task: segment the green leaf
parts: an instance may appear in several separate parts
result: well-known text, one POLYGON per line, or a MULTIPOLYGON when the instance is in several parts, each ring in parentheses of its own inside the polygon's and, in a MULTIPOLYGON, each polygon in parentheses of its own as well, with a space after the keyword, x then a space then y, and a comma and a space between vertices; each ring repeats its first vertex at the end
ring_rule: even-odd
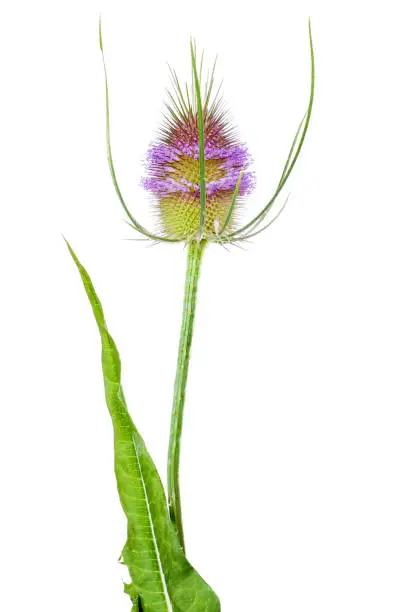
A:
POLYGON ((124 588, 133 601, 133 612, 220 612, 220 603, 218 597, 187 561, 182 551, 168 513, 164 489, 155 466, 138 431, 132 421, 127 408, 121 384, 121 364, 118 350, 107 328, 101 304, 96 294, 89 275, 79 261, 69 244, 66 243, 79 271, 99 329, 102 345, 102 363, 106 402, 112 419, 114 434, 115 473, 121 503, 128 522, 127 541, 122 553, 123 562, 127 565, 132 582, 124 588))
POLYGON ((130 598, 133 604, 131 612, 138 612, 142 611, 143 612, 143 610, 139 594, 133 583, 125 583, 124 586, 124 591, 130 598))

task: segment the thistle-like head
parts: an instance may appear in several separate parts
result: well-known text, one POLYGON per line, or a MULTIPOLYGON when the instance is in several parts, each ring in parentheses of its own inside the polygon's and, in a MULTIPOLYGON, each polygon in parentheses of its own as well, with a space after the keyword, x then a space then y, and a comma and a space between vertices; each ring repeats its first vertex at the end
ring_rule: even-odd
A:
POLYGON ((218 90, 214 96, 214 68, 207 78, 205 89, 201 83, 201 70, 197 73, 198 85, 193 77, 196 69, 194 46, 192 47, 193 85, 182 90, 175 72, 171 71, 173 90, 169 92, 169 100, 164 122, 160 129, 159 137, 148 150, 146 163, 147 175, 142 181, 146 190, 151 193, 159 214, 161 232, 167 237, 187 241, 198 236, 208 240, 219 241, 224 231, 232 232, 236 228, 237 210, 242 204, 243 198, 251 192, 255 183, 254 173, 249 170, 251 159, 246 146, 238 140, 236 133, 230 122, 218 90), (201 127, 203 138, 203 159, 200 159, 200 137, 201 127), (204 222, 201 214, 203 201, 205 205, 204 222))
MULTIPOLYGON (((159 217, 160 227, 158 233, 150 232, 135 219, 126 204, 119 187, 113 163, 111 148, 108 88, 105 62, 107 144, 109 165, 116 192, 130 221, 130 225, 147 239, 159 242, 187 242, 194 239, 234 244, 252 237, 267 228, 277 217, 285 206, 267 223, 263 223, 282 190, 297 160, 309 126, 314 96, 314 54, 309 21, 309 37, 311 60, 311 88, 308 108, 298 128, 277 186, 271 199, 251 221, 238 228, 238 214, 244 199, 254 188, 255 176, 250 167, 252 161, 246 146, 238 138, 236 129, 232 126, 221 98, 219 87, 215 93, 214 80, 215 64, 203 87, 203 57, 198 67, 195 46, 191 41, 192 87, 182 87, 175 72, 171 70, 172 88, 166 108, 165 120, 160 129, 159 134, 148 150, 146 161, 146 175, 142 180, 143 187, 151 194, 159 217)), ((103 55, 102 37, 100 32, 100 47, 103 55)))

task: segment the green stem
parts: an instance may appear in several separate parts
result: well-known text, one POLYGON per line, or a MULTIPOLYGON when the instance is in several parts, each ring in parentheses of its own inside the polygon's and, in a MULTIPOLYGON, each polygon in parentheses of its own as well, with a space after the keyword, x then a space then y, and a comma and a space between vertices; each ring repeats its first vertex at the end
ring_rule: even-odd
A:
POLYGON ((177 532, 181 547, 185 549, 182 519, 179 479, 180 449, 186 388, 195 314, 198 282, 202 257, 206 243, 205 240, 192 240, 188 248, 187 268, 185 281, 184 302, 175 382, 169 446, 168 453, 168 483, 169 513, 177 532))

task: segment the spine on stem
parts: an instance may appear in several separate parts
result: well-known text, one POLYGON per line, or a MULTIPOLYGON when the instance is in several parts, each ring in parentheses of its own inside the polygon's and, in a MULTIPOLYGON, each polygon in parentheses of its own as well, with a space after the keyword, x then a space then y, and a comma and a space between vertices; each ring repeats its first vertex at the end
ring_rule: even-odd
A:
POLYGON ((184 295, 184 301, 178 355, 177 368, 175 382, 168 457, 168 492, 170 517, 175 527, 181 547, 185 549, 183 526, 182 521, 181 502, 179 476, 180 452, 184 406, 194 322, 197 296, 197 292, 201 261, 206 244, 205 240, 193 240, 189 243, 184 295))

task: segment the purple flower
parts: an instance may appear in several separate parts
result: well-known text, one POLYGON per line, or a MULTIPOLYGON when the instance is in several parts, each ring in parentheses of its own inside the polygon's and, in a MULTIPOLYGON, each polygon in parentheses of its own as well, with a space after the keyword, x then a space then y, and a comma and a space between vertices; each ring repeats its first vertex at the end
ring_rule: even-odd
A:
MULTIPOLYGON (((199 234, 200 214, 200 177, 199 154, 199 132, 197 111, 189 101, 194 99, 194 90, 186 100, 176 86, 177 101, 172 97, 172 106, 168 106, 169 112, 165 122, 161 127, 159 137, 150 147, 146 156, 146 175, 142 180, 143 187, 154 196, 154 200, 158 208, 162 232, 167 236, 175 239, 186 240, 199 234)), ((255 183, 255 174, 249 170, 252 160, 245 145, 239 142, 217 97, 209 104, 209 94, 207 90, 203 112, 206 195, 206 213, 203 237, 217 239, 219 228, 227 222, 226 230, 234 230, 237 211, 242 203, 242 198, 253 190, 255 183), (239 190, 233 213, 228 217, 234 193, 240 178, 239 190)))

